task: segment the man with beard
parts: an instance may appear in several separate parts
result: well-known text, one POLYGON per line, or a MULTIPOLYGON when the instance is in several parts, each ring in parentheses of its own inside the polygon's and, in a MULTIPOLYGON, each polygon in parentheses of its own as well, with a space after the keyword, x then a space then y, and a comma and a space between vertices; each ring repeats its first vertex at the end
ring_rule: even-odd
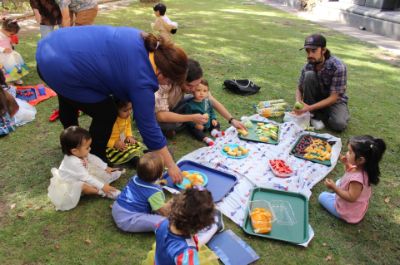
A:
POLYGON ((314 114, 310 124, 317 130, 323 129, 326 125, 333 130, 340 132, 346 128, 350 116, 347 104, 348 98, 346 95, 347 73, 347 69, 343 62, 336 57, 331 55, 329 50, 326 47, 326 38, 320 34, 314 34, 306 37, 303 49, 306 51, 308 61, 304 66, 301 72, 296 93, 296 100, 305 106, 299 110, 294 110, 298 115, 308 111, 314 114))

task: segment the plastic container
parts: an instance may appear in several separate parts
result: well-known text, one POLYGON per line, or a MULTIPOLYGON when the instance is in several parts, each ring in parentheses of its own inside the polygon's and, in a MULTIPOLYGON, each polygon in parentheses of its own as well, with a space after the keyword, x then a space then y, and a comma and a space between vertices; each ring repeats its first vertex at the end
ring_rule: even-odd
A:
POLYGON ((268 201, 256 200, 254 201, 250 201, 249 204, 248 210, 251 221, 252 226, 255 233, 260 233, 262 234, 269 233, 271 230, 272 223, 276 220, 275 216, 274 211, 271 205, 268 201), (271 216, 270 220, 266 219, 264 220, 255 220, 251 217, 253 212, 254 211, 258 209, 263 209, 271 214, 271 216), (264 232, 258 231, 258 229, 262 229, 270 226, 270 230, 264 232))
POLYGON ((290 202, 281 200, 272 200, 270 204, 273 210, 275 217, 275 222, 279 224, 279 225, 283 225, 292 226, 296 224, 296 219, 291 205, 290 202))
POLYGON ((293 121, 294 122, 300 127, 304 129, 308 128, 310 124, 311 116, 310 112, 306 112, 300 115, 297 115, 291 112, 285 112, 285 114, 283 120, 285 122, 293 121))

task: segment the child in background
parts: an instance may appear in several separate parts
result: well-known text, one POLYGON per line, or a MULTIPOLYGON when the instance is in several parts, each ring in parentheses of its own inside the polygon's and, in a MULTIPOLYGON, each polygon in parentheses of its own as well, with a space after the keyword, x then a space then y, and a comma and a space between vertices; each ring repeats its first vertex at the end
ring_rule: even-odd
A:
POLYGON ((15 130, 15 120, 14 115, 18 112, 19 108, 19 107, 16 101, 13 96, 6 91, 7 85, 5 81, 5 78, 2 72, 0 70, 0 127, 0 137, 4 136, 15 130))
POLYGON ((20 28, 16 20, 3 18, 2 23, 2 28, 0 31, 0 63, 2 66, 5 73, 6 81, 8 82, 15 81, 16 85, 20 85, 24 82, 20 79, 28 73, 28 69, 19 53, 13 50, 12 42, 10 38, 18 33, 20 28))
POLYGON ((177 23, 170 20, 165 13, 166 13, 167 8, 164 4, 160 3, 157 3, 153 8, 154 13, 156 17, 155 23, 151 23, 151 26, 153 30, 157 31, 167 39, 171 39, 171 34, 175 34, 177 31, 178 25, 177 23))
POLYGON ((195 88, 193 92, 193 99, 189 101, 186 105, 185 112, 187 114, 194 114, 199 113, 208 116, 208 122, 204 124, 196 124, 192 122, 186 123, 189 130, 194 137, 200 141, 204 142, 210 146, 214 145, 214 141, 210 138, 205 135, 205 131, 211 131, 211 136, 216 137, 224 136, 225 135, 224 131, 219 131, 220 125, 216 119, 216 116, 214 110, 210 101, 208 98, 209 90, 208 82, 206 80, 202 80, 200 85, 195 88))
POLYGON ((53 31, 56 25, 61 25, 62 18, 60 8, 55 0, 45 0, 47 1, 39 0, 30 0, 30 5, 34 13, 36 22, 40 25, 41 38, 43 38, 53 31))
POLYGON ((167 219, 160 223, 156 231, 156 238, 155 265, 195 264, 199 264, 198 249, 198 242, 196 234, 201 230, 210 226, 214 223, 215 209, 211 193, 205 189, 200 189, 194 188, 186 190, 173 199, 171 206, 171 211, 167 219))
POLYGON ((143 155, 139 160, 137 167, 137 176, 133 176, 125 187, 116 201, 113 205, 112 210, 112 215, 117 226, 122 230, 128 232, 150 232, 155 230, 157 224, 161 222, 169 214, 170 208, 169 203, 165 203, 165 196, 162 190, 162 187, 155 183, 162 175, 164 168, 164 163, 162 157, 156 153, 150 152, 143 155))
POLYGON ((135 140, 135 139, 132 135, 131 121, 132 105, 130 102, 123 101, 117 100, 116 103, 118 115, 113 127, 111 136, 109 140, 107 145, 106 154, 108 161, 114 165, 118 165, 130 162, 135 168, 139 157, 143 155, 143 144, 135 140))
POLYGON ((88 131, 77 126, 70 126, 61 133, 60 140, 62 150, 64 157, 58 170, 54 168, 51 171, 53 175, 49 189, 48 195, 55 206, 57 210, 68 210, 73 208, 78 204, 81 194, 94 195, 98 195, 112 199, 116 199, 120 191, 108 184, 118 179, 123 172, 115 168, 111 168, 98 157, 89 153, 92 140, 88 131))
POLYGON ((335 193, 324 192, 320 194, 319 201, 323 207, 327 209, 331 214, 349 223, 358 223, 363 219, 368 208, 370 198, 372 194, 372 189, 371 184, 378 185, 380 173, 379 164, 387 146, 383 140, 368 135, 352 137, 349 141, 348 146, 348 150, 345 156, 341 158, 345 166, 346 171, 344 175, 336 184, 330 179, 325 179, 325 185, 335 193))

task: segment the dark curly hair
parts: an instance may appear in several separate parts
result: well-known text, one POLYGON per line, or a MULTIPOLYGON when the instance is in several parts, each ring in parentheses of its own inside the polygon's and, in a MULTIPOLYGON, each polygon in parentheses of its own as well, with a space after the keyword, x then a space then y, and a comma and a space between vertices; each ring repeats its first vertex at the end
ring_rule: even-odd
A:
POLYGON ((171 206, 171 210, 170 214, 168 218, 171 224, 175 226, 184 236, 189 236, 195 234, 204 228, 208 227, 214 223, 215 209, 213 199, 211 194, 207 189, 199 190, 195 188, 186 189, 186 190, 174 198, 171 206))

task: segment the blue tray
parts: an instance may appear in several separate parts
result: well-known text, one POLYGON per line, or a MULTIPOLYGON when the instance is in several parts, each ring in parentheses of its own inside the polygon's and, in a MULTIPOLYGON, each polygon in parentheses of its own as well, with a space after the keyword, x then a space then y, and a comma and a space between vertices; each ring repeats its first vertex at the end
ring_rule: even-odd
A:
MULTIPOLYGON (((233 188, 237 182, 237 178, 230 174, 216 170, 192 161, 185 160, 178 163, 177 166, 183 171, 188 171, 192 170, 201 172, 208 177, 208 183, 206 187, 212 194, 214 202, 218 202, 222 200, 233 188)), ((167 172, 163 176, 167 181, 167 186, 176 189, 177 187, 172 181, 167 172)), ((181 191, 182 189, 177 188, 181 191)))

